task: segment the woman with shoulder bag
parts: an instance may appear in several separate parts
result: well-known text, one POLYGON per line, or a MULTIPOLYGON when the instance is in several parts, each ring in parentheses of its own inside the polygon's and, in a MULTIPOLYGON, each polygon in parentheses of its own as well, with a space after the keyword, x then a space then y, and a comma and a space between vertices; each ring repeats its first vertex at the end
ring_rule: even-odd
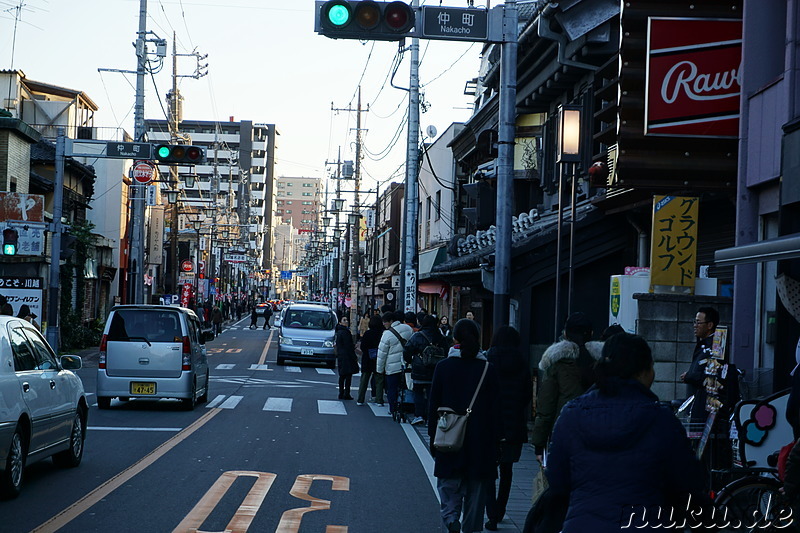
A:
POLYGON ((369 320, 369 326, 363 335, 360 342, 362 354, 361 357, 361 375, 357 398, 357 405, 364 405, 366 397, 367 388, 371 383, 372 399, 376 400, 376 386, 374 379, 378 349, 382 335, 385 330, 381 317, 377 315, 373 315, 369 320))
POLYGON ((501 432, 501 423, 499 399, 499 380, 496 370, 485 358, 479 349, 479 332, 475 323, 469 320, 459 320, 452 331, 455 343, 446 359, 438 363, 434 372, 429 401, 428 432, 431 438, 430 448, 435 462, 434 473, 441 502, 441 515, 446 531, 471 533, 482 531, 486 496, 485 485, 497 478, 496 460, 501 432), (468 414, 463 443, 458 451, 450 452, 438 451, 434 445, 440 407, 451 409, 460 415, 468 414))

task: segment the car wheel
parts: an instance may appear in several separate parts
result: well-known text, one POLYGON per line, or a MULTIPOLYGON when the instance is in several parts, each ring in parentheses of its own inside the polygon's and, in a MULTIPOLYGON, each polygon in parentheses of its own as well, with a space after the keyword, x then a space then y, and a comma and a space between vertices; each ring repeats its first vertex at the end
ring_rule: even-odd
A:
POLYGON ((286 359, 282 357, 278 356, 277 359, 277 365, 280 366, 284 366, 285 364, 286 359))
POLYGON ((208 372, 205 379, 205 385, 204 392, 198 399, 198 403, 206 403, 208 400, 208 396, 209 392, 208 388, 209 384, 209 377, 208 372))
POLYGON ((69 441, 69 449, 58 453, 53 456, 53 461, 56 466, 66 468, 76 467, 81 463, 84 447, 85 433, 84 412, 79 409, 74 418, 69 441))
POLYGON ((104 397, 98 396, 97 399, 97 405, 99 409, 109 409, 110 407, 111 401, 111 397, 104 397))
POLYGON ((185 399, 181 399, 182 406, 184 410, 191 411, 193 410, 197 402, 197 383, 195 378, 193 385, 191 398, 185 399))
POLYGON ((13 498, 19 495, 22 487, 26 456, 25 443, 19 424, 17 426, 11 440, 11 444, 8 453, 5 470, 0 475, 0 496, 4 498, 13 498))

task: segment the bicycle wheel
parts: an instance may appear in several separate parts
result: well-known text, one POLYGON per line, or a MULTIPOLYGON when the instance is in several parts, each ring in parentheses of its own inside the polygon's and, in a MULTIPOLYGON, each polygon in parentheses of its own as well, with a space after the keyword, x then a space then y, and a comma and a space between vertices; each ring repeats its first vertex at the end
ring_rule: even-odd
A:
POLYGON ((723 488, 718 494, 715 500, 716 514, 715 523, 722 527, 722 531, 751 532, 751 531, 772 532, 785 531, 788 507, 783 496, 779 491, 781 484, 777 479, 760 476, 751 476, 733 482, 723 488))

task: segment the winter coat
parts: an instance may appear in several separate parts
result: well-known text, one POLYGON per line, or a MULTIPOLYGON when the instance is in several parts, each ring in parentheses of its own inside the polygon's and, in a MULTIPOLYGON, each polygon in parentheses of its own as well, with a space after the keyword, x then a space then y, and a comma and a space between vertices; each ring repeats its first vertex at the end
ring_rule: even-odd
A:
POLYGON ((679 511, 686 508, 686 497, 691 494, 693 503, 710 503, 706 496, 704 470, 694 455, 684 429, 671 410, 659 404, 658 397, 637 380, 613 380, 617 391, 612 395, 601 393, 595 386, 587 393, 568 403, 559 417, 554 429, 545 473, 554 494, 569 497, 569 506, 562 533, 607 533, 642 529, 621 529, 635 511, 641 520, 643 507, 648 509, 647 522, 652 526, 655 521, 655 510, 660 506, 667 512, 662 514, 668 519, 670 506, 679 511))
POLYGON ((369 328, 369 317, 362 317, 359 322, 358 327, 358 329, 359 337, 363 337, 363 336, 369 328))
POLYGON ((362 372, 375 372, 377 360, 369 358, 369 349, 378 349, 381 339, 382 334, 387 330, 381 325, 380 327, 366 330, 361 340, 361 348, 362 352, 361 361, 361 366, 362 372))
POLYGON ((435 327, 424 328, 413 334, 405 346, 403 355, 404 361, 412 366, 411 376, 415 384, 427 384, 431 383, 433 377, 434 367, 429 367, 424 365, 421 357, 423 351, 431 344, 438 346, 442 349, 442 354, 446 357, 449 351, 450 345, 448 340, 440 333, 439 329, 435 327))
POLYGON ((487 357, 497 370, 500 381, 500 402, 502 426, 502 436, 508 443, 527 443, 527 431, 528 407, 532 399, 532 382, 531 373, 527 362, 519 349, 493 347, 488 350, 487 357))
POLYGON ((713 343, 713 335, 703 339, 698 339, 695 346, 690 366, 684 378, 684 382, 689 385, 690 394, 694 396, 694 401, 691 407, 691 421, 694 423, 705 423, 707 419, 708 413, 705 408, 707 395, 704 384, 705 378, 705 366, 699 363, 704 360, 710 355, 710 351, 713 343))
MULTIPOLYGON (((403 344, 391 330, 388 329, 383 332, 379 345, 376 369, 377 373, 384 373, 388 376, 402 372, 403 368, 403 344)), ((407 343, 413 333, 412 327, 395 320, 391 326, 407 343)))
POLYGON ((434 474, 437 478, 465 478, 475 480, 495 480, 497 475, 496 460, 501 431, 499 396, 499 379, 495 368, 482 358, 464 359, 460 357, 460 352, 453 354, 451 348, 451 356, 440 362, 435 369, 429 399, 428 432, 430 439, 430 448, 435 461, 434 474), (474 394, 486 363, 490 365, 467 422, 465 439, 462 449, 457 452, 438 452, 433 447, 437 421, 437 412, 440 407, 448 407, 461 414, 465 413, 474 394))
POLYGON ((538 451, 545 448, 557 418, 564 405, 585 392, 593 382, 591 378, 591 367, 600 357, 601 350, 597 346, 603 344, 597 342, 589 343, 581 349, 579 345, 570 341, 563 340, 553 344, 544 353, 539 365, 539 381, 535 420, 532 435, 532 443, 538 451))
POLYGON ((335 339, 335 343, 338 371, 340 376, 347 375, 352 375, 359 372, 358 361, 355 351, 355 346, 352 335, 347 327, 339 324, 336 326, 335 339))
POLYGON ((216 324, 220 324, 223 322, 223 318, 222 311, 218 308, 220 307, 214 307, 211 313, 211 319, 212 323, 216 324))

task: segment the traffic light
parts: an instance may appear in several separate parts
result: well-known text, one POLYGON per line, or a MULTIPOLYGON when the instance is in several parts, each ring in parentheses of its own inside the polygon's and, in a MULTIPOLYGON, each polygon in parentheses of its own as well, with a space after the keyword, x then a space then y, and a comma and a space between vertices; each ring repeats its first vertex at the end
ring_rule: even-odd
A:
POLYGON ((179 145, 161 144, 155 146, 155 158, 160 164, 167 165, 192 165, 204 163, 206 159, 203 147, 188 145, 179 145))
POLYGON ((8 228, 3 230, 3 254, 12 256, 17 254, 17 252, 19 235, 17 230, 12 228, 8 228))
POLYGON ((75 252, 75 245, 77 241, 77 237, 68 233, 62 233, 61 237, 60 260, 66 260, 70 258, 75 252))
POLYGON ((396 41, 414 35, 416 17, 414 8, 402 1, 380 2, 369 0, 362 1, 340 0, 316 1, 316 12, 315 31, 320 34, 332 38, 396 41))

